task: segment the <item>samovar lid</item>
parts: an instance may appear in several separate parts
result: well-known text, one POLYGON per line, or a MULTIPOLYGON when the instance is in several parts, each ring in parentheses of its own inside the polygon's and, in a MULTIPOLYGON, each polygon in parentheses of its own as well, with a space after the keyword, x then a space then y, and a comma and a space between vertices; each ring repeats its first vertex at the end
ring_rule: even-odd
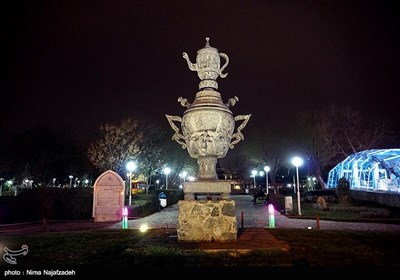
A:
POLYGON ((198 50, 197 53, 200 53, 205 51, 209 52, 212 51, 218 53, 218 49, 215 48, 210 46, 210 42, 209 44, 210 39, 211 38, 207 37, 204 39, 206 40, 206 44, 203 48, 198 50))

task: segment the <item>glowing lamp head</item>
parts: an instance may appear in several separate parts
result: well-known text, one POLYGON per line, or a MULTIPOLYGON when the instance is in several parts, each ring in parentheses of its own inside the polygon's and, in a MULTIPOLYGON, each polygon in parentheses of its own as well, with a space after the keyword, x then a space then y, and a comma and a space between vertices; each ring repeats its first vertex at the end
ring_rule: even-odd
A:
POLYGON ((167 175, 170 174, 171 170, 169 167, 166 167, 166 169, 165 167, 163 171, 165 172, 163 173, 167 175))
POLYGON ((137 167, 136 163, 132 161, 128 161, 130 162, 127 162, 126 167, 129 172, 133 172, 137 167))
POLYGON ((303 163, 303 159, 299 157, 294 157, 292 160, 292 164, 297 167, 301 166, 303 163))
POLYGON ((257 174, 257 171, 256 170, 252 170, 251 174, 252 174, 254 178, 257 174))
POLYGON ((267 174, 270 170, 270 167, 269 166, 265 166, 264 169, 264 170, 267 174))

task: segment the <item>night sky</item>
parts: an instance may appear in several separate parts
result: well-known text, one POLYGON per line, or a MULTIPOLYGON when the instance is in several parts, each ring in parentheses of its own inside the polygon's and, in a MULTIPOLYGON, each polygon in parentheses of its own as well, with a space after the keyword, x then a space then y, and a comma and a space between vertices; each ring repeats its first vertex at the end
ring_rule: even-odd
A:
POLYGON ((379 114, 399 124, 398 110, 400 53, 399 42, 399 11, 393 2, 379 1, 204 1, 57 1, 10 1, 8 8, 3 10, 6 30, 3 34, 3 60, 6 71, 2 94, 1 121, 3 130, 17 131, 43 124, 69 128, 83 140, 90 139, 104 122, 118 120, 138 111, 144 112, 161 123, 167 124, 164 114, 183 116, 184 108, 176 101, 181 95, 192 102, 198 89, 199 78, 196 73, 189 70, 181 52, 187 52, 194 63, 196 52, 205 45, 205 37, 211 37, 210 44, 229 56, 230 63, 224 72, 230 73, 226 79, 218 79, 219 90, 225 102, 231 97, 238 96, 240 101, 232 110, 234 115, 252 113, 252 118, 247 129, 256 129, 258 125, 295 119, 298 112, 317 109, 334 102, 340 105, 349 105, 365 114, 379 114))

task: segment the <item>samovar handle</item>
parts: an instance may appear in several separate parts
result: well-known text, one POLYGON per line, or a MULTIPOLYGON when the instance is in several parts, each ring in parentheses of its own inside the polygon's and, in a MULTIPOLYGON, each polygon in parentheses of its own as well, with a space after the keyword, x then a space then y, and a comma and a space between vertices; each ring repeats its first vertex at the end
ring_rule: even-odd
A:
POLYGON ((243 120, 243 121, 237 129, 236 133, 233 134, 231 140, 232 138, 232 142, 229 145, 229 146, 232 150, 236 144, 242 140, 244 140, 244 136, 241 130, 244 129, 248 122, 251 116, 251 114, 247 115, 239 115, 234 118, 235 121, 238 121, 243 120))
POLYGON ((186 143, 181 141, 181 138, 184 142, 185 140, 184 136, 180 133, 179 128, 175 125, 174 121, 178 122, 182 122, 181 117, 177 116, 165 115, 171 127, 175 132, 173 136, 172 135, 172 140, 176 141, 177 143, 181 145, 183 149, 187 148, 187 147, 186 143))
POLYGON ((224 65, 223 65, 219 71, 219 75, 221 78, 225 78, 228 74, 228 73, 223 74, 222 71, 227 67, 229 63, 229 59, 227 55, 224 53, 219 53, 220 57, 224 58, 226 61, 224 65))

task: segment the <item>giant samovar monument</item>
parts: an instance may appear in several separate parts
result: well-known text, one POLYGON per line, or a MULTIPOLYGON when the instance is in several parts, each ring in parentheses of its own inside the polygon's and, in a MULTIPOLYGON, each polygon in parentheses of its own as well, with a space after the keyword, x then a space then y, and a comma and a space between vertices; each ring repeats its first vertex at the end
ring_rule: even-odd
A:
POLYGON ((233 149, 236 144, 245 138, 241 131, 246 125, 252 115, 239 115, 234 117, 229 108, 235 105, 238 100, 236 96, 229 99, 225 104, 222 100, 221 95, 217 90, 219 85, 216 81, 217 77, 225 78, 228 73, 222 73, 229 63, 229 59, 227 55, 210 46, 209 38, 206 38, 206 46, 197 52, 196 63, 190 62, 188 55, 183 53, 190 70, 196 71, 201 81, 193 103, 182 97, 178 99, 182 106, 187 108, 182 117, 166 115, 169 123, 175 132, 172 139, 179 143, 182 147, 187 149, 191 157, 197 159, 199 169, 197 181, 184 183, 184 200, 179 201, 179 212, 177 233, 179 242, 191 242, 214 241, 220 242, 237 241, 237 232, 235 202, 230 199, 231 187, 231 180, 217 180, 216 167, 217 159, 225 157, 229 149, 233 149), (196 195, 206 194, 212 200, 195 200, 196 195), (235 132, 235 121, 242 121, 235 132), (226 61, 221 68, 221 57, 226 61), (176 124, 180 123, 181 131, 176 124))

